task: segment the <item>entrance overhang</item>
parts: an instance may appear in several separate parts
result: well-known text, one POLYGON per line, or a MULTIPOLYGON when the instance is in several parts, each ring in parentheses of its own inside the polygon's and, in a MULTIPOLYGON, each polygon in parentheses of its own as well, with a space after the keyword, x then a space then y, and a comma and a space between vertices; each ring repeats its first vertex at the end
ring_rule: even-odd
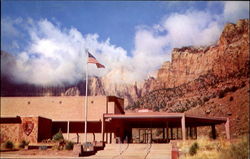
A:
POLYGON ((229 119, 224 117, 206 117, 189 115, 184 113, 177 113, 155 112, 137 112, 137 113, 115 114, 104 114, 104 120, 106 125, 106 129, 110 132, 114 129, 120 127, 125 130, 126 129, 131 129, 131 127, 136 128, 181 128, 182 135, 182 139, 185 140, 186 138, 186 128, 190 128, 204 126, 211 126, 214 130, 214 126, 220 124, 225 124, 227 138, 230 139, 229 126, 229 119))
POLYGON ((184 113, 172 113, 152 112, 144 112, 142 113, 137 113, 117 114, 104 114, 104 119, 109 120, 125 121, 128 122, 128 121, 133 122, 150 122, 148 121, 155 122, 163 122, 167 121, 178 122, 184 117, 185 117, 185 120, 186 126, 204 126, 215 125, 225 123, 227 122, 227 118, 223 117, 204 117, 188 115, 184 113))

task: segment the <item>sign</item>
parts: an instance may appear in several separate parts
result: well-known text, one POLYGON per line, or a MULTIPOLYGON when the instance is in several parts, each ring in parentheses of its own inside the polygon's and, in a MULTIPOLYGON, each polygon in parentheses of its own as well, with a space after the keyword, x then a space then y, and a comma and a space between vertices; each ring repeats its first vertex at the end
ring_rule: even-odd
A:
POLYGON ((25 121, 23 124, 24 133, 28 136, 30 135, 34 127, 34 123, 31 121, 25 121))

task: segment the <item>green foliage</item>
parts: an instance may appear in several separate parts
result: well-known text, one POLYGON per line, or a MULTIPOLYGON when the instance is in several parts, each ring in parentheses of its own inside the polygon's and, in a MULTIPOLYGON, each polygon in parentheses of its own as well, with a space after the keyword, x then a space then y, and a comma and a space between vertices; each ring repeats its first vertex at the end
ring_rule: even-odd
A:
POLYGON ((153 109, 154 112, 159 112, 160 108, 158 106, 154 106, 153 109))
POLYGON ((9 149, 13 149, 14 145, 12 141, 7 141, 5 144, 5 148, 9 149))
POLYGON ((57 141, 64 140, 64 137, 63 137, 61 129, 58 130, 60 131, 53 136, 53 140, 57 141))
POLYGON ((128 110, 135 110, 135 109, 140 107, 140 103, 138 101, 136 102, 132 103, 134 104, 129 105, 124 109, 128 110))
POLYGON ((225 96, 225 92, 224 91, 220 91, 219 94, 219 98, 223 98, 225 96))
POLYGON ((66 150, 73 150, 74 143, 70 141, 66 143, 66 148, 65 146, 66 150))
POLYGON ((231 87, 227 87, 223 90, 220 91, 218 96, 219 98, 223 98, 226 94, 226 93, 230 92, 234 92, 239 88, 235 86, 231 87))
POLYGON ((204 103, 210 100, 209 97, 205 96, 204 98, 203 96, 203 101, 204 103))
POLYGON ((240 142, 236 143, 234 143, 228 148, 223 149, 220 154, 220 159, 248 159, 249 149, 249 147, 247 137, 245 138, 240 142))
POLYGON ((22 141, 19 145, 20 148, 24 148, 25 146, 29 144, 30 143, 24 140, 22 140, 22 141))
POLYGON ((192 156, 196 154, 198 149, 199 149, 198 143, 196 142, 194 143, 193 143, 189 150, 189 154, 192 156))

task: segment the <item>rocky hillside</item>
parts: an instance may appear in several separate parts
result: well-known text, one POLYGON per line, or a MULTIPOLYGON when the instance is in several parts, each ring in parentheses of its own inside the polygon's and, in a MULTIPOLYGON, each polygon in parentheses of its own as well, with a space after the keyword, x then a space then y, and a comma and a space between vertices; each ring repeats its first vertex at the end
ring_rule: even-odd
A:
POLYGON ((237 24, 227 24, 224 29, 216 45, 205 47, 185 47, 173 50, 171 62, 165 62, 159 72, 156 80, 161 84, 160 89, 155 89, 142 97, 132 105, 126 108, 132 110, 140 108, 147 108, 152 109, 155 111, 178 112, 186 112, 192 114, 197 114, 209 116, 227 116, 231 119, 233 135, 236 136, 248 132, 249 104, 249 29, 249 20, 239 20, 237 24))
POLYGON ((216 45, 212 46, 195 48, 196 47, 185 47, 178 49, 174 49, 172 53, 172 61, 164 63, 158 73, 158 80, 163 83, 164 83, 166 88, 172 88, 188 82, 198 78, 202 75, 210 73, 221 78, 225 78, 240 71, 242 72, 246 72, 246 69, 249 63, 249 20, 239 20, 237 24, 227 24, 224 29, 216 45))

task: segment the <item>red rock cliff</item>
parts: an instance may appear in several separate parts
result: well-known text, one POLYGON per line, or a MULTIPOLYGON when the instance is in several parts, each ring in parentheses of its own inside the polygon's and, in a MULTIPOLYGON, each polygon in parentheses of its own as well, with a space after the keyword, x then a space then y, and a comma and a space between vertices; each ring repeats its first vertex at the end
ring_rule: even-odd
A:
POLYGON ((219 77, 224 78, 236 73, 245 72, 249 63, 249 20, 240 20, 235 24, 227 24, 224 29, 216 45, 212 46, 195 48, 196 47, 184 47, 179 49, 175 48, 172 53, 172 61, 164 63, 161 68, 158 72, 158 80, 164 84, 166 88, 172 88, 196 79, 200 76, 208 73, 209 72, 219 77))

